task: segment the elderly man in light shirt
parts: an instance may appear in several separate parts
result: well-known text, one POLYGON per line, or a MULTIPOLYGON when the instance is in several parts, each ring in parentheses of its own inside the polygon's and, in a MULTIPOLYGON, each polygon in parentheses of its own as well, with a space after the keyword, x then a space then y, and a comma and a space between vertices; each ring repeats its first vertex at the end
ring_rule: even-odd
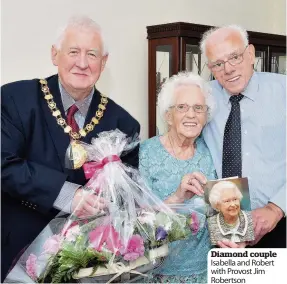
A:
POLYGON ((238 26, 232 25, 207 31, 203 36, 201 43, 201 49, 208 59, 208 66, 216 80, 212 81, 211 85, 217 106, 214 118, 205 128, 203 132, 204 138, 211 152, 216 169, 219 178, 235 175, 248 177, 253 220, 255 235, 255 241, 247 243, 236 244, 229 241, 217 243, 221 247, 236 247, 248 245, 267 248, 276 247, 286 247, 286 221, 285 217, 286 209, 286 76, 280 74, 255 72, 253 68, 255 60, 255 50, 253 45, 249 44, 246 30, 238 26))

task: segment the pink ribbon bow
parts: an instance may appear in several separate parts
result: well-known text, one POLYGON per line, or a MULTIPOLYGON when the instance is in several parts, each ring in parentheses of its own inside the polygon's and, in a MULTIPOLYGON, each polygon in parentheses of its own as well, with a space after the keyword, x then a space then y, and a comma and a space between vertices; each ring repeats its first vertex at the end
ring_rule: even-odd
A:
POLYGON ((105 165, 111 162, 115 162, 120 161, 122 160, 116 155, 112 155, 107 157, 106 157, 100 162, 93 162, 85 163, 83 166, 83 168, 86 179, 90 179, 96 172, 103 169, 105 165))

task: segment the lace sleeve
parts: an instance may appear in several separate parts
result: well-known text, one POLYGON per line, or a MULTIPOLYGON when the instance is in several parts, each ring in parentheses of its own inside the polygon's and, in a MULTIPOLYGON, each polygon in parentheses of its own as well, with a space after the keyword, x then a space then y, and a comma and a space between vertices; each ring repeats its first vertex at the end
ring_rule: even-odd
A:
POLYGON ((218 178, 214 164, 211 156, 209 151, 208 149, 208 154, 206 155, 207 161, 206 166, 207 164, 206 178, 209 180, 214 180, 218 179, 218 178))
POLYGON ((144 141, 142 144, 141 142, 139 153, 139 170, 141 174, 147 185, 151 188, 152 188, 152 181, 151 176, 149 172, 150 165, 150 161, 146 143, 144 141))

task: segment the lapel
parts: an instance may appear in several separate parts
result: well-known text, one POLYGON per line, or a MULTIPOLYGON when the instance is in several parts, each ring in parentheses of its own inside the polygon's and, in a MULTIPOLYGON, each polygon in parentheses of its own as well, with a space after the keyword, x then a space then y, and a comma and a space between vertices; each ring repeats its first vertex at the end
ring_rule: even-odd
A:
MULTIPOLYGON (((57 124, 55 117, 53 117, 41 90, 40 91, 42 97, 41 102, 44 115, 48 128, 53 143, 59 158, 59 161, 62 167, 63 171, 65 170, 65 154, 67 149, 70 142, 69 136, 63 131, 62 127, 57 124)), ((46 78, 50 91, 53 96, 55 102, 63 117, 65 117, 65 115, 60 92, 58 84, 58 77, 59 76, 56 75, 46 78)))

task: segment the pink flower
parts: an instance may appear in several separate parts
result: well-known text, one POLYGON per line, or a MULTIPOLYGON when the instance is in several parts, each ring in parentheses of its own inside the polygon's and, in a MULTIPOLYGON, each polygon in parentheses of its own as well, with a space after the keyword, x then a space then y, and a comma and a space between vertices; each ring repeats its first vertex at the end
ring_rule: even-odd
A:
POLYGON ((143 238, 139 235, 133 235, 130 239, 128 243, 127 248, 124 250, 123 246, 121 249, 121 254, 124 255, 124 259, 128 261, 131 261, 136 259, 139 257, 144 255, 144 251, 145 251, 143 238))
POLYGON ((95 250, 100 251, 101 251, 103 246, 109 250, 113 253, 117 253, 118 254, 119 249, 121 246, 121 242, 119 236, 119 234, 115 231, 114 227, 110 225, 105 225, 107 226, 99 226, 89 233, 89 239, 92 246, 95 250))
POLYGON ((61 236, 59 235, 54 235, 50 237, 45 241, 45 242, 43 246, 44 251, 43 254, 45 253, 50 254, 56 254, 60 248, 61 242, 61 236))
POLYGON ((124 255, 124 259, 127 261, 132 261, 137 259, 140 255, 137 253, 128 253, 124 255))
POLYGON ((36 255, 32 254, 30 254, 26 262, 26 271, 28 275, 29 275, 31 279, 35 280, 37 279, 36 266, 37 259, 36 255))
POLYGON ((196 213, 194 212, 192 212, 190 218, 191 216, 190 223, 190 227, 192 234, 196 234, 199 230, 200 229, 200 225, 199 220, 196 213))

